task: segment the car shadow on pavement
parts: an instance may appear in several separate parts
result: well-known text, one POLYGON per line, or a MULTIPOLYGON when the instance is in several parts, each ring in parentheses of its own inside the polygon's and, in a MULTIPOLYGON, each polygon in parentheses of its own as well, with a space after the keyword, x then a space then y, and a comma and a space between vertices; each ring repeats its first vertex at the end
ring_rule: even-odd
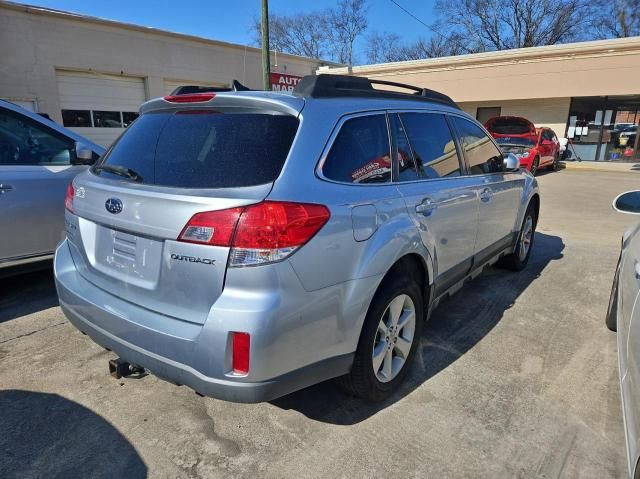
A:
POLYGON ((58 299, 55 287, 52 269, 48 268, 40 271, 36 271, 3 278, 0 278, 0 323, 47 309, 58 305, 58 299))
POLYGON ((19 390, 6 390, 0 393, 0 477, 5 478, 57 477, 74 478, 88 477, 97 478, 146 478, 147 467, 135 449, 119 431, 108 422, 84 406, 55 394, 42 393, 19 390))
POLYGON ((501 319, 504 313, 542 272, 550 262, 561 259, 565 243, 558 237, 536 232, 531 257, 526 269, 517 273, 490 267, 474 280, 470 282, 457 294, 446 300, 433 312, 430 320, 424 327, 420 345, 411 372, 397 392, 385 401, 374 403, 350 396, 343 392, 331 381, 318 384, 275 400, 270 403, 284 409, 296 410, 313 420, 339 425, 353 425, 362 421, 400 400, 461 357, 491 331, 501 319))

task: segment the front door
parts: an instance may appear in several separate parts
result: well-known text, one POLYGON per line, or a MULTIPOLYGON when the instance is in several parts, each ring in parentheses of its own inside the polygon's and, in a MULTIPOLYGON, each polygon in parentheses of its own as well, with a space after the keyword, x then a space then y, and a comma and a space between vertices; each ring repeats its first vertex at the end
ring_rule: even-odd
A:
POLYGON ((487 133, 478 125, 464 118, 452 116, 451 119, 457 133, 460 145, 463 150, 471 179, 474 185, 474 190, 479 200, 478 215, 478 231, 474 251, 476 265, 482 264, 498 252, 511 244, 520 225, 516 223, 524 182, 523 176, 519 173, 503 171, 503 157, 501 152, 487 133))
POLYGON ((432 253, 436 271, 435 283, 437 295, 459 280, 470 270, 477 228, 477 218, 478 204, 473 181, 462 176, 462 167, 449 126, 444 115, 438 113, 405 112, 390 114, 396 164, 395 183, 403 197, 410 215, 419 229, 425 246, 432 253))
POLYGON ((29 118, 8 110, 0 109, 0 225, 2 225, 2 240, 0 244, 0 261, 7 261, 52 253, 56 245, 62 238, 64 227, 64 199, 67 186, 72 179, 83 167, 70 165, 74 150, 74 142, 67 138, 29 118))

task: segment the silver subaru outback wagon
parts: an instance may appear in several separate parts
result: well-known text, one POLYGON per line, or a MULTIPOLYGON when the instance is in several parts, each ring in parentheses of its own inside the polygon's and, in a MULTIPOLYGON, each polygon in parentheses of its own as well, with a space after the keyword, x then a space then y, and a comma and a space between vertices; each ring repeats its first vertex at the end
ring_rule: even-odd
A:
POLYGON ((74 326, 121 357, 110 364, 115 376, 145 369, 173 383, 186 385, 201 394, 232 401, 255 402, 268 400, 334 377, 350 393, 374 401, 390 396, 408 373, 419 342, 423 325, 440 300, 494 262, 517 271, 527 266, 540 204, 536 179, 519 169, 516 157, 504 155, 480 124, 461 111, 446 95, 425 89, 354 77, 321 75, 305 77, 292 95, 263 92, 205 92, 164 97, 144 103, 139 117, 90 170, 76 177, 68 188, 66 204, 66 238, 58 247, 55 259, 56 283, 62 309, 74 326))

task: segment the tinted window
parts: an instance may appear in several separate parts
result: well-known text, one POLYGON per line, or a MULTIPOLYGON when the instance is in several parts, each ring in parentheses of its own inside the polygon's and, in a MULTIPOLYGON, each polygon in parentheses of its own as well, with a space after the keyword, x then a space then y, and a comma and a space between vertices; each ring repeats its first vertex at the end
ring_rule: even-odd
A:
POLYGON ((122 126, 119 111, 93 111, 93 119, 94 127, 105 128, 121 128, 122 126))
POLYGON ((458 135, 460 143, 469 166, 471 174, 484 174, 498 172, 502 171, 502 154, 482 129, 477 125, 467 120, 457 117, 451 117, 458 135))
POLYGON ((62 110, 63 126, 68 127, 92 127, 91 118, 91 112, 88 110, 62 110))
POLYGON ((460 164, 455 145, 451 132, 444 116, 440 114, 420 113, 405 113, 400 115, 410 141, 415 156, 418 173, 421 178, 435 178, 455 176, 460 176, 460 164))
POLYGON ((359 117, 348 120, 342 126, 328 154, 323 167, 323 173, 327 178, 337 181, 353 183, 381 183, 391 181, 391 165, 387 126, 385 116, 380 114, 359 117))
POLYGON ((140 115, 136 112, 122 112, 123 124, 124 127, 127 127, 140 115))
POLYGON ((62 165, 69 164, 75 143, 67 138, 29 118, 7 110, 0 109, 0 165, 62 165))
POLYGON ((555 133, 551 130, 550 129, 546 129, 542 131, 542 139, 545 140, 554 141, 555 137, 555 133))
POLYGON ((390 116, 395 144, 394 155, 397 161, 398 175, 398 181, 413 181, 423 178, 419 174, 416 167, 414 155, 409 144, 405 129, 402 122, 399 119, 398 115, 395 114, 390 116))
MULTIPOLYGON (((273 182, 279 175, 292 143, 298 127, 298 121, 295 117, 284 115, 233 113, 224 113, 207 110, 192 110, 188 111, 150 113, 142 116, 127 129, 103 160, 105 164, 122 166, 133 170, 143 178, 142 182, 148 184, 192 188, 209 188, 249 186, 273 182)), ((99 175, 112 176, 100 170, 99 175)))

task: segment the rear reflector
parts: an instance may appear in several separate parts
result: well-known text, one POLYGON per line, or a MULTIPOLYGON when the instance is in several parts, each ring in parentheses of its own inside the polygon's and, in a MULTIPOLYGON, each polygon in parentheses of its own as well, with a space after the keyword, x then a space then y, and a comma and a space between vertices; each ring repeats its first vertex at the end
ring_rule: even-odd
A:
POLYGON ((233 350, 232 357, 232 369, 234 373, 247 375, 249 371, 250 355, 250 336, 248 333, 236 332, 232 332, 232 346, 233 350))
POLYGON ((181 232, 178 241, 231 247, 229 266, 249 266, 270 263, 284 259, 310 240, 326 223, 330 217, 330 212, 326 206, 315 204, 269 201, 263 202, 245 207, 199 213, 193 216, 181 232))
POLYGON ((189 103, 204 102, 212 100, 216 95, 215 93, 192 93, 194 94, 174 95, 169 95, 164 97, 165 101, 173 103, 189 103))
POLYGON ((75 190, 72 182, 70 182, 68 186, 66 191, 65 204, 65 209, 72 213, 74 213, 73 204, 75 194, 75 190))

